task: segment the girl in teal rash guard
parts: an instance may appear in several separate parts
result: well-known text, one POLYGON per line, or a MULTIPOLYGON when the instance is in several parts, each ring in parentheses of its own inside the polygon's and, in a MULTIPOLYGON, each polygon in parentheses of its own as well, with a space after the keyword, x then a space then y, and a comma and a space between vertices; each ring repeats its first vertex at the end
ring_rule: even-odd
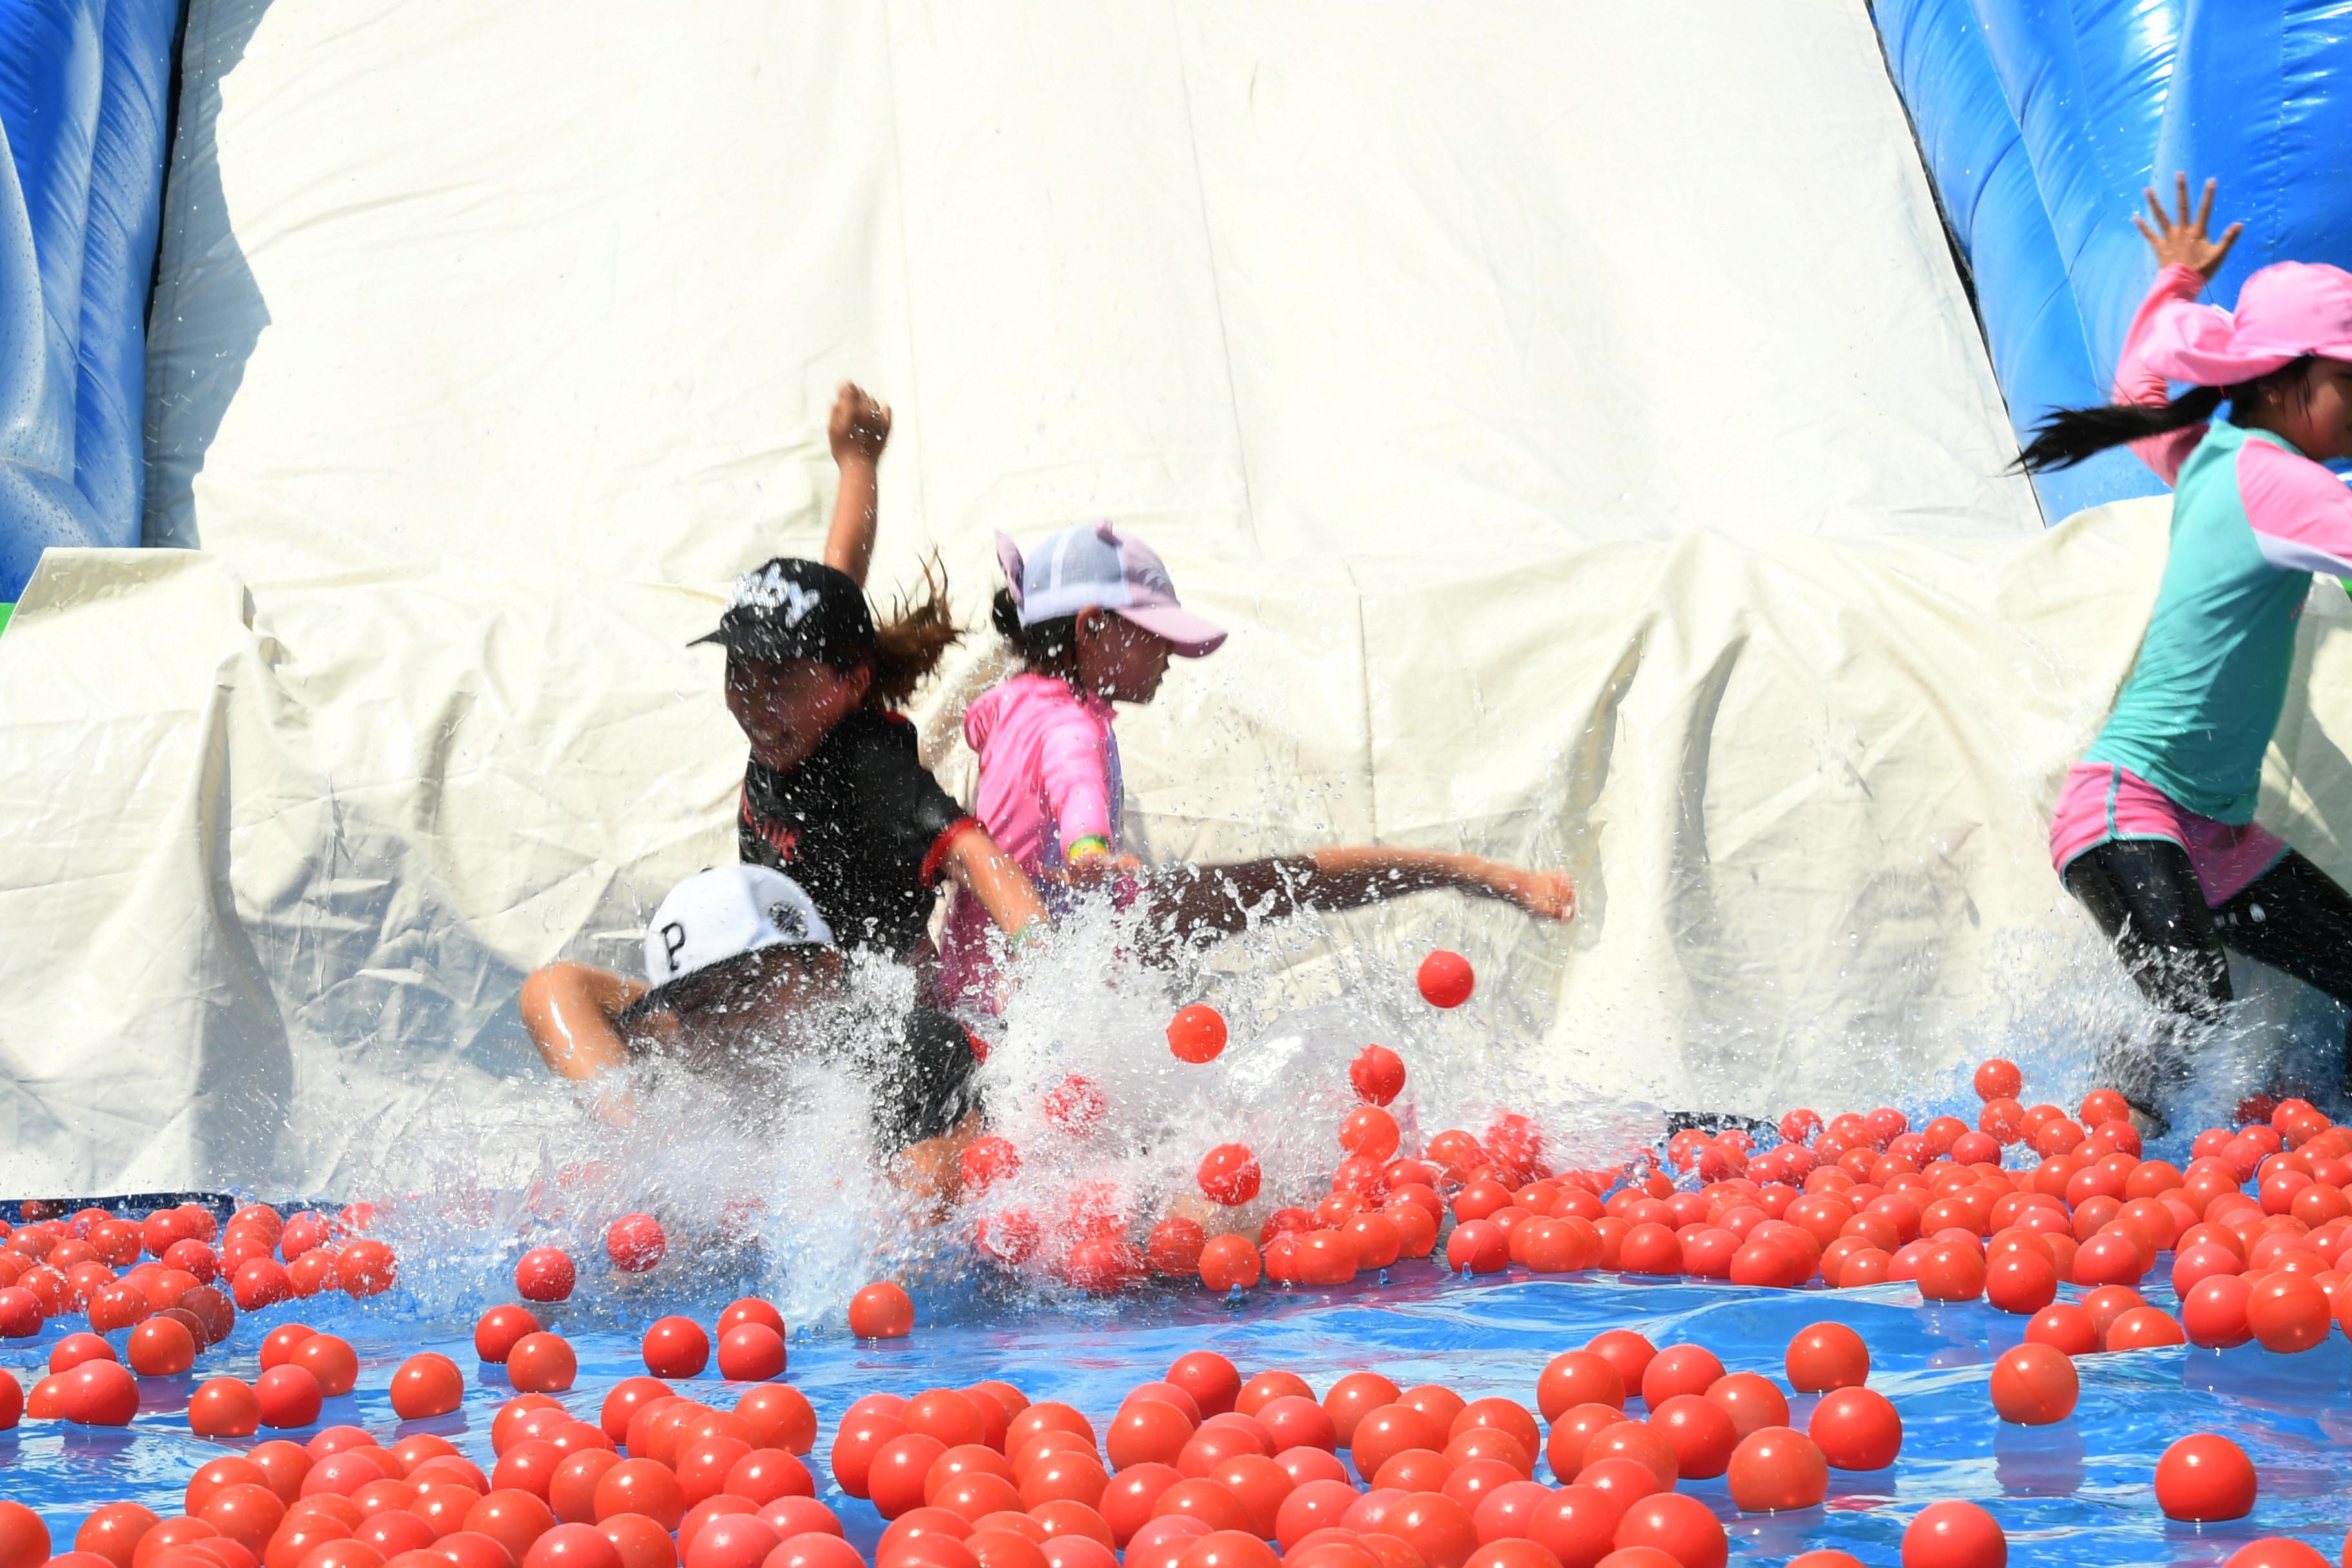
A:
MULTIPOLYGON (((2052 824, 2052 856, 2065 886, 2100 924, 2147 996, 2182 1022, 2211 1023, 2232 996, 2225 948, 2286 973, 2352 1006, 2352 898, 2313 864, 2252 820, 2265 751, 2284 703, 2299 617, 2314 573, 2352 574, 2352 494, 2321 462, 2352 455, 2352 275, 2331 267, 2283 262, 2248 277, 2234 313, 2195 303, 2242 227, 2208 240, 2212 182, 2193 218, 2184 175, 2173 216, 2148 192, 2157 226, 2140 224, 2162 267, 2132 326, 2117 368, 2115 406, 2053 414, 2020 458, 2029 470, 2057 469, 2126 442, 2175 489, 2169 557, 2137 661, 2105 726, 2068 777, 2052 824), (2173 382, 2192 389, 2169 399, 2173 382)), ((2187 1075, 2177 1028, 2165 1058, 2147 1069, 2116 1068, 2133 1108, 2160 1123, 2160 1101, 2187 1075)))

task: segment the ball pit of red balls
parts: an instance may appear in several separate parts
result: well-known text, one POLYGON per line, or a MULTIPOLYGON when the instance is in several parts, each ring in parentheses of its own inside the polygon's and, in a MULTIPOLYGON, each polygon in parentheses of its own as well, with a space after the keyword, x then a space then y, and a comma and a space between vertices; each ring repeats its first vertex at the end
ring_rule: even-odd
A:
MULTIPOLYGON (((1528 1363, 1516 1395, 1475 1397, 1360 1369, 1318 1391, 1296 1373, 1193 1351, 1108 1411, 1084 1412, 1000 1382, 858 1397, 826 1429, 808 1400, 787 1384, 789 1330, 773 1305, 747 1297, 709 1321, 667 1314, 642 1331, 644 1368, 574 1413, 578 1355, 547 1313, 583 1289, 583 1266, 562 1247, 533 1247, 512 1266, 513 1302, 480 1314, 473 1350, 512 1385, 480 1453, 424 1430, 390 1442, 350 1425, 258 1442, 198 1468, 175 1518, 121 1502, 90 1513, 66 1552, 28 1509, 0 1502, 0 1568, 853 1568, 861 1563, 819 1481, 880 1513, 875 1568, 1721 1568, 1729 1547, 1723 1521, 1684 1485, 1720 1479, 1737 1513, 1799 1516, 1823 1504, 1834 1475, 1885 1472, 1903 1456, 1902 1413, 1871 1381, 1871 1347, 1851 1326, 1824 1320, 1792 1336, 1774 1378, 1727 1367, 1713 1350, 1613 1329, 1528 1363), (713 1365, 742 1391, 722 1408, 675 1389, 713 1365)), ((1234 1297, 1270 1285, 1332 1286, 1416 1259, 1465 1278, 1605 1272, 1789 1291, 1910 1284, 1923 1310, 1975 1303, 2022 1321, 2021 1339, 1986 1368, 1982 1408, 2016 1428, 2064 1422, 2085 1396, 2081 1358, 2249 1344, 2297 1354, 2352 1329, 2352 1131, 2294 1100, 2195 1137, 2186 1167, 2147 1157, 2120 1096, 2096 1089, 2074 1110, 2022 1102, 2024 1073, 2000 1059, 1976 1069, 1977 1118, 1791 1110, 1770 1136, 1686 1128, 1649 1156, 1611 1170, 1555 1169, 1536 1124, 1509 1111, 1418 1140, 1391 1110, 1409 1076, 1397 1052, 1370 1044, 1349 1065, 1328 1195, 1275 1210, 1252 1234, 1170 1215, 1139 1246, 1109 1228, 1070 1248, 1066 1281, 1108 1295, 1154 1275, 1234 1297), (2161 1266, 2180 1305, 2169 1313, 2137 1289, 2161 1266)), ((121 1427, 167 1380, 194 1374, 184 1418, 195 1436, 239 1440, 315 1426, 325 1403, 373 1375, 403 1421, 429 1421, 464 1404, 466 1369, 433 1352, 366 1374, 351 1342, 293 1321, 274 1324, 245 1376, 204 1365, 243 1312, 278 1312, 331 1289, 363 1302, 395 1287, 400 1263, 362 1205, 336 1213, 178 1205, 131 1218, 92 1207, 0 1230, 0 1335, 24 1340, 78 1312, 89 1327, 57 1340, 30 1390, 0 1372, 0 1430, 28 1421, 121 1427)), ((2193 1431, 2172 1442, 2147 1479, 2157 1509, 2187 1525, 2243 1520, 2258 1508, 2261 1475, 2230 1435, 2193 1431)), ((1906 1568, 1976 1568, 2006 1561, 2001 1524, 1975 1500, 1949 1499, 1907 1510, 1900 1551, 1906 1568)), ((1267 1178, 1249 1146, 1225 1142, 1202 1152, 1192 1186, 1217 1210, 1250 1205, 1267 1178)), ((859 1289, 835 1328, 873 1344, 918 1332, 916 1300, 895 1280, 859 1289)), ((656 1273, 670 1249, 656 1215, 625 1214, 591 1237, 615 1276, 656 1273)), ((1228 1044, 1224 1019, 1196 1003, 1170 1022, 1170 1051, 1186 1068, 1215 1060, 1228 1044)), ((1047 1094, 1046 1121, 1080 1133, 1105 1116, 1105 1091, 1073 1076, 1047 1094)), ((975 1194, 1021 1170, 1020 1148, 996 1136, 973 1142, 959 1167, 975 1194)), ((1435 952, 1416 977, 1432 1006, 1460 1007, 1474 990, 1467 961, 1435 952)), ((2233 1568, 2325 1561, 2307 1543, 2265 1536, 2229 1558, 2233 1568)), ((1825 1549, 1794 1558, 1811 1568, 1854 1561, 1825 1549)))

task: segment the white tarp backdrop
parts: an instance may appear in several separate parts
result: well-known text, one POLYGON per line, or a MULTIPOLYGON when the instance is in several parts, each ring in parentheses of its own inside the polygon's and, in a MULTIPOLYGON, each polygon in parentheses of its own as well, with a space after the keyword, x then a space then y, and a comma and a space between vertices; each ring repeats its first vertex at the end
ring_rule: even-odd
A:
MULTIPOLYGON (((775 552, 815 550, 833 484, 821 419, 845 376, 894 403, 900 426, 884 466, 880 597, 936 546, 974 623, 994 578, 989 542, 1108 514, 1141 529, 1234 641, 1122 724, 1131 811, 1154 855, 1246 855, 1330 837, 1454 847, 1577 870, 1589 903, 1573 929, 1434 896, 1343 922, 1346 934, 1402 959, 1442 937, 1482 958, 1495 1016, 1519 1016, 1559 1080, 1758 1111, 1802 1095, 1901 1094, 1979 1049, 1993 970, 2081 941, 2042 853, 2042 811, 2127 667, 2162 557, 2163 506, 2113 510, 2044 535, 1922 176, 1859 0, 1674 6, 1103 5, 492 0, 457 11, 375 0, 194 0, 150 357, 151 539, 193 552, 53 553, 0 649, 0 1190, 352 1186, 386 1131, 525 1068, 512 994, 527 969, 562 952, 624 965, 645 912, 673 879, 727 857, 741 754, 701 632, 729 574, 775 552)), ((2289 733, 2271 820, 2333 865, 2308 800, 2347 779, 2338 696, 2289 733)), ((928 742, 951 784, 969 773, 951 721, 984 647, 923 703, 928 742)), ((2315 689, 2343 693, 2341 620, 2305 627, 2315 689)))

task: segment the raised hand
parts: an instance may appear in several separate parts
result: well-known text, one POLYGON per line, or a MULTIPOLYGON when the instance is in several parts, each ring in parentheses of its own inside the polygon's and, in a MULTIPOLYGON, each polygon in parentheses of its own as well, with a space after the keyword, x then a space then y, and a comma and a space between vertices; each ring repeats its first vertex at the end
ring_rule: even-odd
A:
POLYGON ((2218 184, 2210 177, 2204 184, 2201 199, 2192 218, 2186 173, 2177 174, 2177 215, 2168 215, 2152 185, 2146 190, 2147 204, 2155 220, 2155 226, 2135 215, 2134 223, 2155 251, 2159 266, 2182 265, 2191 268, 2210 281, 2243 230, 2242 223, 2232 223, 2217 240, 2208 238, 2208 229, 2218 184))
POLYGON ((828 422, 829 445, 836 464, 857 458, 870 464, 879 461, 892 428, 891 408, 873 399, 854 383, 845 383, 839 391, 828 422))

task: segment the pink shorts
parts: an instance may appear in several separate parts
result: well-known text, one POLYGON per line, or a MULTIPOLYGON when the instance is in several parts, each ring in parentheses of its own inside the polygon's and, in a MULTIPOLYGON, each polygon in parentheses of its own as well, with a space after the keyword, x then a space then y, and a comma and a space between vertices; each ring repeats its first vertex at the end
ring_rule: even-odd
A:
POLYGON ((2074 858, 2109 841, 2162 839, 2179 845, 2189 857, 2209 908, 2221 905, 2273 866, 2289 847, 2281 838, 2258 825, 2230 826, 2189 811, 2147 782, 2116 763, 2080 763, 2070 769, 2050 829, 2052 858, 2062 878, 2074 858))

